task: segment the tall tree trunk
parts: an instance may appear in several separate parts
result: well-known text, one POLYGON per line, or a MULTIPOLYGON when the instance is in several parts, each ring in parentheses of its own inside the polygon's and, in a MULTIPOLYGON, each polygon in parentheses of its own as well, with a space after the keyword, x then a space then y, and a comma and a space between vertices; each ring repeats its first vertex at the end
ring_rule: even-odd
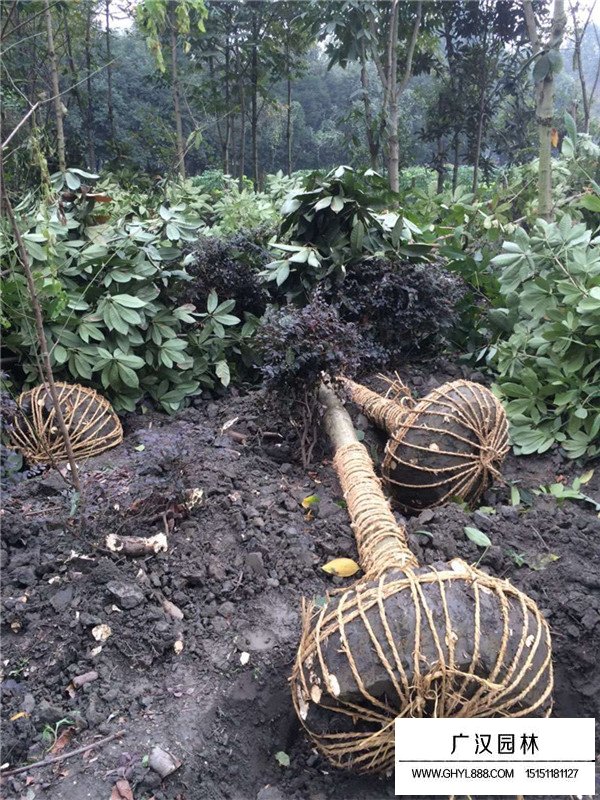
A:
MULTIPOLYGON (((462 92, 460 86, 457 86, 457 81, 456 71, 457 61, 450 19, 444 8, 442 8, 444 23, 444 35, 451 91, 454 97, 462 97, 462 92)), ((451 127, 453 131, 452 146, 453 161, 452 162, 452 191, 455 192, 458 185, 460 150, 460 133, 461 129, 459 120, 455 119, 454 123, 451 127)), ((450 6, 448 11, 453 12, 450 6)))
POLYGON ((180 84, 178 72, 177 47, 177 34, 174 20, 172 20, 170 28, 171 44, 171 73, 176 131, 176 144, 177 164, 178 172, 184 180, 186 176, 185 165, 185 149, 183 135, 183 129, 180 102, 180 84))
POLYGON ((391 190, 399 192, 399 99, 407 87, 412 75, 412 64, 421 22, 422 10, 422 4, 420 0, 416 4, 416 18, 408 46, 403 76, 399 84, 397 75, 398 63, 398 32, 399 0, 392 0, 390 15, 390 23, 387 47, 387 57, 385 69, 378 63, 378 67, 384 88, 385 125, 387 137, 388 159, 388 177, 391 190))
POLYGON ((44 0, 44 5, 47 33, 48 53, 50 64, 51 79, 55 116, 55 120, 57 136, 57 150, 59 169, 63 174, 66 170, 65 139, 63 123, 63 104, 60 95, 59 72, 58 61, 55 50, 52 19, 49 0, 44 0))
POLYGON ((479 174, 479 167, 481 156, 483 134, 485 113, 485 84, 482 78, 482 86, 478 106, 478 119, 474 153, 473 156, 473 171, 472 190, 473 194, 477 194, 479 174))
POLYGON ((232 113, 231 121, 230 138, 231 136, 230 159, 230 173, 232 176, 237 174, 237 170, 238 164, 236 151, 235 147, 236 125, 236 118, 232 113))
POLYGON ((486 14, 485 16, 486 20, 481 50, 480 79, 480 91, 478 105, 478 111, 477 128, 473 161, 473 173, 472 190, 473 194, 477 194, 479 174, 479 166, 480 162, 486 111, 485 105, 487 86, 487 69, 488 65, 487 56, 487 35, 488 31, 486 14))
POLYGON ((230 170, 230 159, 231 127, 231 116, 232 112, 231 107, 230 84, 230 47, 229 40, 230 32, 228 28, 226 33, 225 50, 225 131, 223 149, 223 169, 225 174, 229 174, 230 170))
POLYGON ((85 52, 87 76, 86 80, 87 94, 87 117, 86 121, 88 145, 88 153, 89 169, 94 173, 96 169, 96 159, 94 137, 94 115, 91 70, 91 45, 90 40, 92 24, 92 15, 93 9, 91 3, 88 7, 88 12, 85 37, 85 52))
POLYGON ((388 49, 388 66, 389 74, 388 83, 389 87, 387 127, 388 149, 388 170, 390 186, 393 191, 399 192, 399 139, 398 130, 399 98, 397 86, 397 66, 398 32, 399 0, 392 0, 388 49))
POLYGON ((292 89, 291 74, 288 70, 287 83, 287 101, 286 124, 286 165, 287 175, 290 176, 292 172, 292 104, 292 89))
MULTIPOLYGON (((538 127, 539 145, 538 192, 538 215, 547 221, 551 221, 554 216, 552 199, 551 139, 553 124, 554 100, 554 76, 551 68, 544 79, 536 83, 536 119, 538 127)), ((562 41, 566 24, 566 17, 564 7, 564 0, 554 0, 552 23, 549 43, 543 52, 551 50, 558 52, 562 41)), ((542 46, 538 33, 532 4, 531 0, 524 0, 524 9, 529 35, 535 55, 542 52, 542 46)), ((546 56, 542 53, 541 58, 546 56)))
POLYGON ((452 189, 454 193, 457 190, 459 174, 460 150, 460 138, 458 132, 455 131, 453 141, 453 161, 452 184, 452 189))
POLYGON ((254 11, 252 22, 252 36, 253 42, 252 46, 251 77, 252 92, 251 97, 251 130, 252 152, 252 169, 254 189, 258 192, 259 184, 258 151, 258 47, 258 35, 259 21, 254 11))
POLYGON ((84 121, 86 116, 82 99, 78 86, 79 78, 73 55, 72 44, 68 19, 67 9, 63 9, 63 16, 67 54, 67 60, 73 84, 72 93, 75 97, 81 114, 82 121, 84 121))
POLYGON ((362 97, 364 109, 365 124, 371 169, 376 170, 378 165, 378 161, 379 143, 375 132, 373 112, 370 96, 370 89, 367 68, 367 62, 364 43, 362 41, 360 62, 361 64, 361 75, 362 97))
POLYGON ((111 53, 110 28, 110 0, 106 0, 105 10, 106 26, 106 45, 107 67, 107 94, 108 114, 110 134, 112 142, 116 141, 113 104, 112 87, 112 67, 111 63, 112 59, 111 53))
POLYGON ((443 193, 446 171, 446 150, 444 146, 444 141, 442 136, 438 136, 437 141, 436 166, 437 172, 437 193, 439 194, 443 193))
POLYGON ((245 88, 243 83, 243 79, 241 79, 240 86, 240 136, 239 159, 238 167, 239 169, 239 183, 241 188, 243 184, 243 180, 245 172, 245 149, 246 127, 245 93, 245 88))
POLYGON ((583 112, 583 133, 589 133, 590 111, 585 74, 582 63, 581 54, 581 42, 576 42, 574 56, 580 81, 582 98, 583 112))

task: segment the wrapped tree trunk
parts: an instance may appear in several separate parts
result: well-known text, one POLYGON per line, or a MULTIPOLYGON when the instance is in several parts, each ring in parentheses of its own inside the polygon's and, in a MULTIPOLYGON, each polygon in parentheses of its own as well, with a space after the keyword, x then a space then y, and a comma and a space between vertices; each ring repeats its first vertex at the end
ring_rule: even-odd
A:
POLYGON ((346 500, 365 576, 348 590, 331 595, 324 606, 304 605, 302 637, 291 679, 292 696, 296 711, 311 740, 333 765, 358 771, 387 772, 394 764, 394 721, 397 716, 427 717, 544 716, 550 713, 553 681, 550 632, 534 601, 508 583, 486 575, 457 558, 448 564, 419 567, 408 546, 405 530, 396 524, 383 495, 365 447, 356 440, 352 422, 332 391, 322 386, 320 397, 325 406, 325 426, 335 450, 334 463, 346 500))
POLYGON ((503 407, 487 388, 471 382, 459 380, 439 387, 415 404, 410 395, 404 394, 400 401, 388 399, 348 379, 341 379, 351 398, 373 422, 387 432, 389 437, 382 466, 384 480, 395 502, 405 511, 415 512, 441 504, 453 496, 472 504, 477 500, 495 478, 500 477, 499 468, 508 451, 508 423, 503 407))

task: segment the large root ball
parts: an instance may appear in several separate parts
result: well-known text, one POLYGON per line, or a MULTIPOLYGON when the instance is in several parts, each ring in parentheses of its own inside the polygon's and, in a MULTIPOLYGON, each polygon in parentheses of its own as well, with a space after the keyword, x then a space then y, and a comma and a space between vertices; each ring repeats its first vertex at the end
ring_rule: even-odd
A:
POLYGON ((400 425, 391 435, 387 445, 382 470, 384 480, 391 492, 394 502, 405 511, 414 512, 437 505, 455 496, 469 503, 475 502, 495 477, 499 477, 499 467, 508 452, 508 424, 504 410, 499 402, 486 387, 464 381, 454 381, 434 390, 407 412, 400 425))
POLYGON ((334 766, 365 772, 386 772, 394 766, 394 718, 405 717, 547 716, 551 711, 552 676, 550 630, 533 601, 509 583, 493 578, 457 559, 450 563, 404 571, 390 570, 377 579, 357 583, 352 589, 331 596, 324 607, 305 608, 304 628, 291 682, 293 701, 298 714, 312 741, 334 766))
MULTIPOLYGON (((123 430, 119 419, 108 401, 94 390, 80 385, 55 382, 58 401, 70 439, 75 459, 81 459, 95 455, 120 443, 123 438, 123 430)), ((11 442, 29 461, 57 463, 67 459, 67 453, 63 436, 59 428, 53 401, 47 384, 42 384, 20 395, 17 402, 17 409, 10 434, 11 442)))

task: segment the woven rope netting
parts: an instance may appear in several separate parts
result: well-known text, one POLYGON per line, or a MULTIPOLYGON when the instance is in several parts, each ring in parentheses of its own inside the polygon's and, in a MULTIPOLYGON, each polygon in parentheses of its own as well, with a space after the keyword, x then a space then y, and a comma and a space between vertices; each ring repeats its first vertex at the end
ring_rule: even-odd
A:
MULTIPOLYGON (((56 387, 59 403, 71 441, 74 455, 79 459, 96 455, 119 444, 123 438, 122 426, 118 417, 107 400, 95 391, 83 386, 57 382, 56 387)), ((57 424, 53 401, 47 385, 43 384, 21 394, 17 401, 17 410, 10 433, 11 442, 29 461, 56 463, 66 460, 67 456, 63 437, 57 424)))
POLYGON ((471 382, 460 380, 439 387, 415 404, 402 383, 392 382, 391 390, 396 399, 400 393, 401 402, 380 395, 352 381, 341 379, 352 399, 375 424, 387 431, 389 437, 382 466, 383 479, 399 506, 408 511, 417 511, 443 503, 453 496, 473 504, 494 479, 500 478, 499 468, 509 450, 507 417, 500 402, 487 388, 471 382))
POLYGON ((351 421, 329 389, 320 390, 327 405, 326 426, 336 449, 334 464, 346 500, 365 576, 347 590, 330 594, 325 605, 303 604, 303 632, 291 680, 294 708, 315 745, 336 766, 361 771, 387 772, 394 764, 394 721, 396 717, 544 716, 550 714, 553 679, 549 628, 533 600, 509 583, 486 574, 459 559, 421 568, 408 546, 405 530, 397 524, 384 496, 366 448, 355 440, 351 421))

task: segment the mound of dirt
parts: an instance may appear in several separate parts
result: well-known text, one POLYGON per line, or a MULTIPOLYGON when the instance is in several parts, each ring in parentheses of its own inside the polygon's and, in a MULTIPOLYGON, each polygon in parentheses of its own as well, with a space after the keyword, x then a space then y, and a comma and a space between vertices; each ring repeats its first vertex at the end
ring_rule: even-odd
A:
MULTIPOLYGON (((203 400, 173 418, 154 414, 129 416, 123 445, 87 462, 83 469, 84 503, 80 524, 70 514, 72 502, 64 480, 51 470, 21 482, 5 493, 2 516, 3 762, 13 767, 82 746, 121 730, 124 734, 79 756, 4 779, 3 797, 75 800, 115 797, 117 780, 127 781, 136 800, 374 800, 393 796, 393 782, 333 772, 308 744, 295 718, 287 684, 299 637, 301 598, 319 596, 347 581, 326 575, 319 566, 337 556, 357 557, 338 483, 326 457, 308 474, 296 463, 294 430, 268 408, 263 391, 213 402, 203 400), (109 549, 107 535, 147 537, 164 532, 169 550, 133 558, 109 549), (170 753, 182 765, 165 779, 153 768, 156 746, 170 753), (309 494, 319 497, 307 510, 301 503, 309 494)), ((519 487, 523 503, 511 505, 509 485, 492 487, 474 513, 453 503, 408 519, 409 541, 424 565, 458 555, 515 584, 534 598, 549 621, 553 632, 556 678, 555 715, 600 717, 600 525, 593 505, 533 494, 540 485, 574 477, 578 471, 556 453, 537 458, 508 458, 504 476, 519 487), (465 525, 485 531, 493 544, 485 551, 466 538, 465 525)), ((383 443, 360 415, 354 415, 377 459, 383 443)), ((433 384, 417 371, 411 377, 420 395, 433 384)), ((456 370, 445 364, 432 383, 456 376, 456 370)), ((585 492, 598 499, 598 476, 594 476, 585 492)))

